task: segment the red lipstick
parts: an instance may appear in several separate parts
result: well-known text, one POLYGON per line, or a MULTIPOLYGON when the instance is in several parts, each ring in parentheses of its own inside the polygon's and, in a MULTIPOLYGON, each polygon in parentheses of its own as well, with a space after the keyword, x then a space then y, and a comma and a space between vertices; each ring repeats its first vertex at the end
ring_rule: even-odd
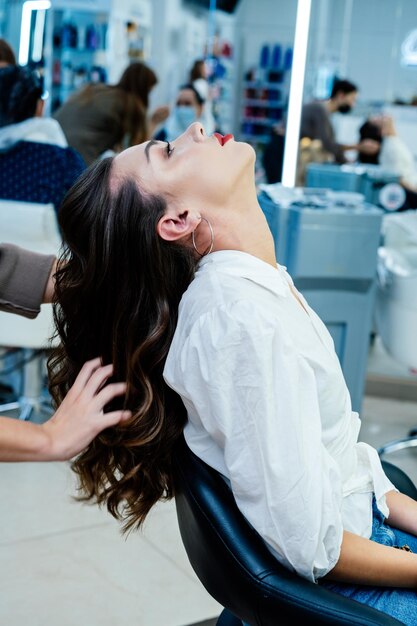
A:
POLYGON ((224 136, 219 133, 216 132, 213 134, 219 142, 221 146, 223 146, 231 139, 233 139, 233 135, 231 134, 224 135, 224 136))

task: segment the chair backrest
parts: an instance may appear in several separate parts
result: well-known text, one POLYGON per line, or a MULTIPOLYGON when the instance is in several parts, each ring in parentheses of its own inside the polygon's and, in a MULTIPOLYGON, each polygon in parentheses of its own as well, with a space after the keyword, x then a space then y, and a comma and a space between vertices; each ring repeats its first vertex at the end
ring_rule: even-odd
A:
POLYGON ((262 539, 240 512, 235 502, 231 491, 220 474, 208 466, 192 453, 182 437, 177 445, 173 463, 177 515, 182 539, 191 564, 206 590, 221 604, 245 623, 260 626, 292 626, 299 623, 304 626, 343 625, 377 626, 400 625, 397 620, 372 608, 339 595, 299 577, 279 564, 273 556, 262 539))
MULTIPOLYGON (((47 254, 58 254, 61 244, 61 239, 58 227, 55 208, 53 204, 42 204, 4 200, 0 200, 0 238, 2 242, 14 244, 35 252, 47 254)), ((0 314, 0 346, 13 347, 33 348, 37 349, 49 347, 49 339, 53 332, 52 305, 43 305, 40 314, 33 320, 2 312, 0 314)))
POLYGON ((0 238, 2 242, 12 243, 36 252, 48 254, 57 254, 61 244, 61 240, 57 223, 56 214, 53 204, 43 204, 6 200, 0 200, 0 238))

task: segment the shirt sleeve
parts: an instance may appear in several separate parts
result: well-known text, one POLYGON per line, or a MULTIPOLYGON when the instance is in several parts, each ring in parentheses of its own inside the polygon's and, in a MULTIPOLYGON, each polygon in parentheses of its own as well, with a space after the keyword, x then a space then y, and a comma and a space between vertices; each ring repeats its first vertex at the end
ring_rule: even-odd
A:
POLYGON ((19 314, 25 317, 34 318, 38 315, 43 296, 54 259, 53 255, 44 255, 28 251, 10 244, 1 244, 0 249, 0 310, 19 314))
POLYGON ((218 308, 200 318, 194 325, 176 362, 176 378, 182 381, 180 392, 188 406, 194 407, 206 430, 223 451, 231 487, 239 509, 269 545, 281 563, 307 579, 314 581, 328 573, 339 560, 343 531, 341 515, 342 495, 340 476, 337 465, 322 443, 320 413, 314 372, 308 362, 295 350, 284 329, 274 320, 268 319, 264 311, 257 311, 253 302, 239 302, 228 308, 218 308))

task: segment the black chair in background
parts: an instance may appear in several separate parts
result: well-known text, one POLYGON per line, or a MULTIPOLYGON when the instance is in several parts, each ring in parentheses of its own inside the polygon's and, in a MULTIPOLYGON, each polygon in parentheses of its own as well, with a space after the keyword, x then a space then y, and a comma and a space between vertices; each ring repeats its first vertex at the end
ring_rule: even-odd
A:
MULTIPOLYGON (((174 459, 175 497, 179 526, 183 542, 191 564, 204 587, 225 609, 219 619, 218 626, 242 626, 242 622, 255 626, 293 626, 298 623, 307 626, 339 625, 376 626, 389 626, 400 625, 399 621, 370 607, 344 597, 299 577, 279 564, 258 534, 245 519, 238 509, 231 492, 221 475, 196 457, 182 438, 177 445, 174 459)), ((383 463, 386 473, 399 490, 417 500, 417 490, 409 478, 398 468, 388 463, 383 463)))

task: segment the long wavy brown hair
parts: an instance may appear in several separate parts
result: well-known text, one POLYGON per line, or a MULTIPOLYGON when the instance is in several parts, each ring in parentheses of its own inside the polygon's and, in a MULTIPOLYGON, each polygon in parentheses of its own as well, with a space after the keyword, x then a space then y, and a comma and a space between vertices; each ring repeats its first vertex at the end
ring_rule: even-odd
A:
POLYGON ((117 190, 111 190, 112 157, 92 165, 78 180, 68 193, 60 209, 59 220, 64 239, 64 251, 58 263, 54 316, 61 343, 49 359, 50 390, 57 405, 62 401, 85 361, 100 356, 104 364, 114 363, 114 381, 127 381, 128 386, 125 401, 114 401, 106 410, 124 407, 132 411, 132 418, 127 422, 103 431, 71 465, 78 475, 81 497, 105 504, 112 515, 123 521, 125 530, 139 527, 156 501, 172 497, 171 458, 173 446, 184 428, 186 413, 180 397, 166 385, 163 379, 163 368, 177 322, 179 300, 194 276, 196 262, 191 250, 186 246, 165 242, 157 235, 156 224, 167 208, 165 198, 141 191, 137 181, 126 179, 119 183, 117 190))
POLYGON ((116 87, 139 98, 145 107, 148 108, 149 102, 149 95, 154 86, 157 84, 157 77, 154 71, 141 62, 136 62, 130 64, 124 71, 116 87))

